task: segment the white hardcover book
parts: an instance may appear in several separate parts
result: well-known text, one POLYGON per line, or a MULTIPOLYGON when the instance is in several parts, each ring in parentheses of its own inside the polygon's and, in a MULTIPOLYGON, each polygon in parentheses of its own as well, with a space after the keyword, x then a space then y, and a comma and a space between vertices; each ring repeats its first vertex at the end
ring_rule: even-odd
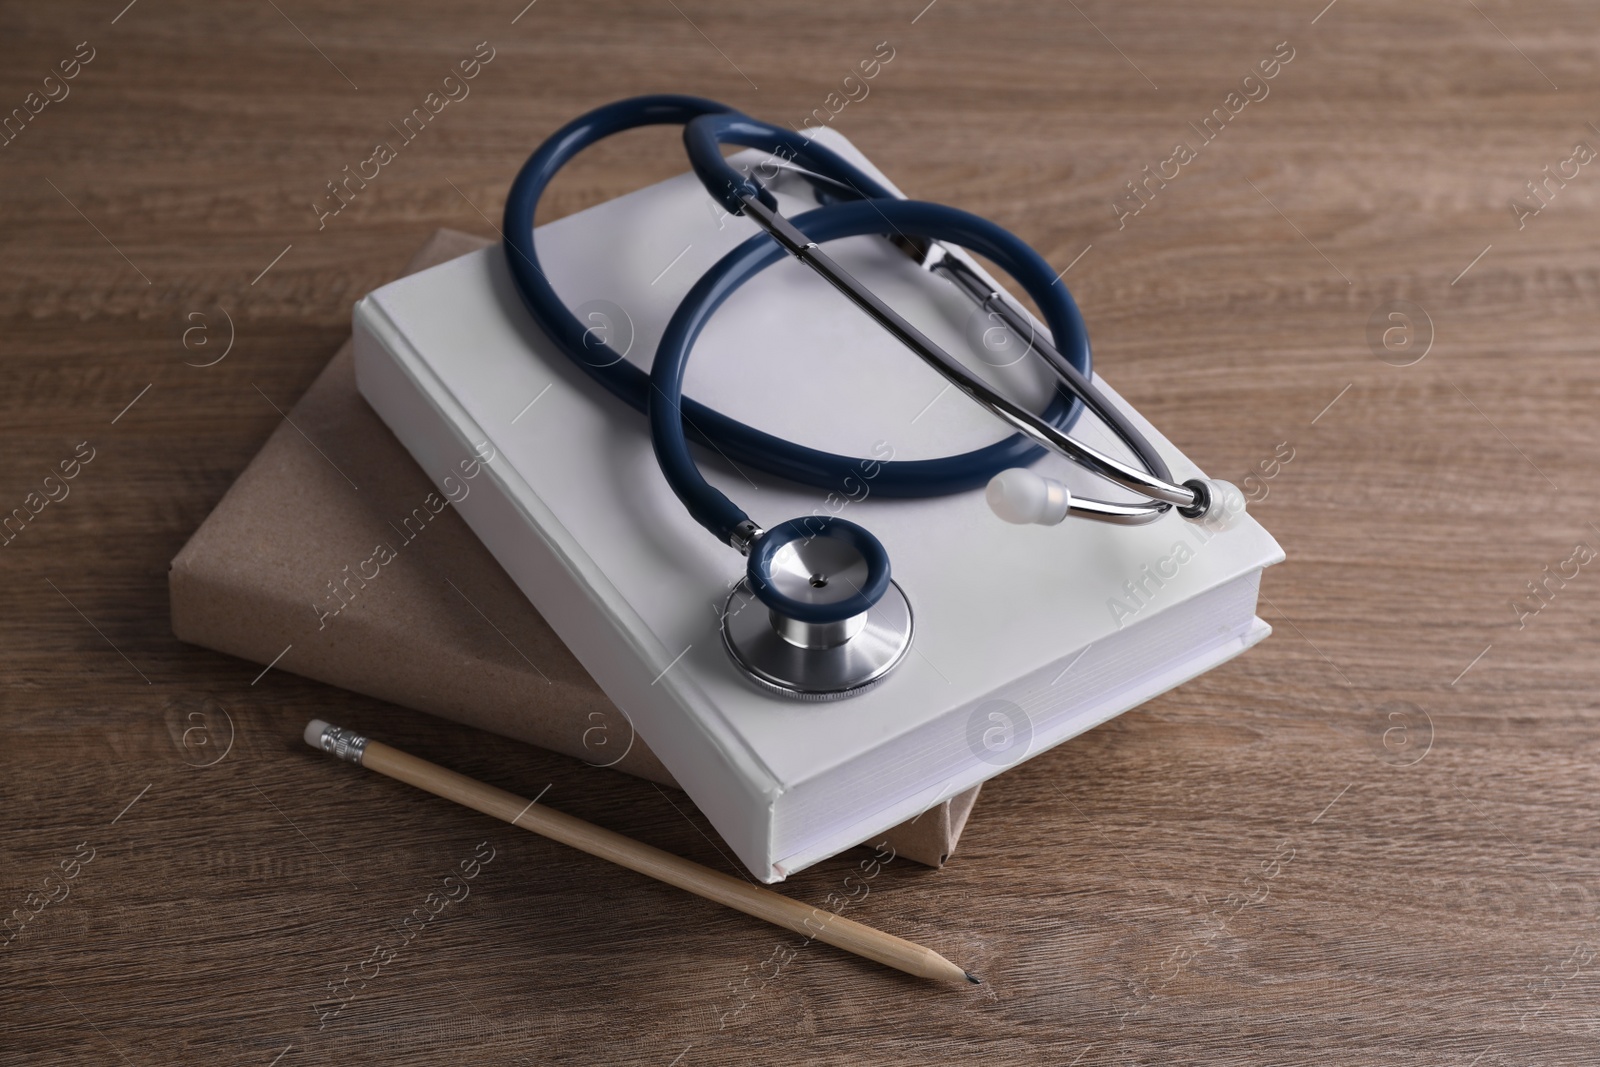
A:
MULTIPOLYGON (((884 683, 861 695, 826 703, 800 702, 757 688, 740 675, 722 646, 719 614, 746 561, 693 522, 656 467, 645 418, 606 393, 545 338, 522 306, 497 245, 384 286, 354 308, 355 359, 360 390, 753 873, 768 883, 859 843, 1244 651, 1271 631, 1255 614, 1260 570, 1284 558, 1278 545, 1250 516, 1216 534, 1172 514, 1141 528, 1070 519, 1055 527, 1006 525, 990 512, 981 490, 915 501, 873 495, 870 462, 854 483, 831 494, 738 468, 705 448, 697 451, 705 475, 765 527, 806 514, 841 514, 881 539, 916 618, 912 650, 884 683)), ((696 345, 685 393, 754 426, 817 448, 870 460, 935 458, 992 443, 1008 432, 801 264, 784 260, 729 299, 696 345)), ((565 301, 632 361, 646 368, 673 309, 702 271, 757 230, 749 220, 726 215, 688 173, 538 228, 543 269, 565 301)), ((993 324, 961 293, 878 238, 853 238, 828 246, 842 264, 947 350, 965 357, 993 324)), ((1048 389, 1032 363, 972 357, 973 369, 1037 405, 1048 389)), ((1080 493, 1122 500, 1119 491, 1051 455, 1034 466, 1080 493)), ((1102 387, 1146 434, 1180 480, 1204 474, 1100 380, 1102 387)), ((1074 432, 1106 452, 1128 456, 1111 434, 1086 415, 1074 432)), ((881 176, 839 133, 825 129, 816 137, 881 176)), ((814 204, 780 191, 782 209, 791 216, 814 204)))

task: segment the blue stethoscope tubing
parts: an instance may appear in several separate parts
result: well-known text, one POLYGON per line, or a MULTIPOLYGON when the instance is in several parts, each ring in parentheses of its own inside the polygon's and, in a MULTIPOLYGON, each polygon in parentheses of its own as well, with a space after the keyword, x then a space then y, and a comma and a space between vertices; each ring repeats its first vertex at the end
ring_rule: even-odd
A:
MULTIPOLYGON (((1061 355, 1085 378, 1092 372, 1087 332, 1075 300, 1042 258, 1020 239, 990 221, 947 206, 901 199, 844 157, 795 132, 753 120, 718 102, 692 96, 661 94, 620 100, 577 117, 548 138, 521 168, 508 193, 503 226, 508 265, 519 294, 536 323, 577 366, 619 399, 650 417, 654 449, 669 482, 698 523, 725 542, 749 516, 702 477, 689 452, 687 438, 711 447, 735 462, 809 486, 836 491, 858 479, 863 460, 807 447, 763 432, 682 395, 683 377, 693 343, 715 310, 742 284, 786 254, 766 233, 753 235, 712 267, 689 292, 670 321, 648 375, 603 343, 565 306, 541 268, 533 236, 535 210, 544 191, 559 169, 585 148, 617 132, 650 125, 681 124, 692 165, 713 196, 731 211, 740 212, 742 196, 755 195, 775 207, 769 191, 725 162, 719 146, 729 144, 777 152, 862 193, 861 199, 818 207, 790 221, 817 243, 853 236, 892 233, 952 242, 987 256, 1013 276, 1037 303, 1061 355)), ((935 459, 882 461, 873 482, 873 493, 886 497, 929 497, 963 492, 981 487, 1000 470, 1032 464, 1046 451, 1020 433, 980 449, 935 459)), ((1082 406, 1078 399, 1057 389, 1042 416, 1054 425, 1068 429, 1082 406)))

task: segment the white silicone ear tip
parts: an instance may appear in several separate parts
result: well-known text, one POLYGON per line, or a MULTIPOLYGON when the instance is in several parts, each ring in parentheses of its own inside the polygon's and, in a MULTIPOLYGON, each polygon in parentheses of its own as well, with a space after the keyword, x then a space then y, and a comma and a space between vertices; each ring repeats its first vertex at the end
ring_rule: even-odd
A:
POLYGON ((1199 519, 1202 525, 1219 531, 1228 529, 1236 525, 1247 509, 1247 502, 1241 491, 1232 483, 1218 479, 1207 479, 1206 484, 1210 491, 1210 500, 1206 511, 1199 519))
POLYGON ((329 727, 328 723, 319 719, 313 719, 307 724, 303 736, 307 744, 314 748, 321 749, 321 740, 324 733, 329 727))
POLYGON ((986 501, 997 516, 1007 523, 1055 525, 1067 516, 1071 497, 1064 485, 1023 468, 1012 468, 1000 472, 991 479, 986 489, 986 501))

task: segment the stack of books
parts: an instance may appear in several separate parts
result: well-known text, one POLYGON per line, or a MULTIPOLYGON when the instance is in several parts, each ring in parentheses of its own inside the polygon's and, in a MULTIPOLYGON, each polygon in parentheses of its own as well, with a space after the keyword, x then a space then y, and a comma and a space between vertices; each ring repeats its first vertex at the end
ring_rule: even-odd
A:
MULTIPOLYGON (((704 473, 764 526, 811 514, 842 514, 882 539, 917 620, 912 653, 880 687, 834 703, 798 703, 750 685, 733 667, 719 640, 720 610, 745 561, 691 520, 657 469, 645 419, 600 388, 549 342, 521 305, 498 244, 389 284, 356 305, 354 348, 358 388, 576 659, 756 876, 770 882, 916 818, 1008 768, 1237 655, 1270 633, 1255 612, 1261 569, 1284 558, 1275 541, 1248 515, 1223 533, 1201 529, 1173 513, 1140 528, 1071 520, 1057 527, 1012 527, 991 514, 980 491, 922 500, 883 500, 864 483, 832 494, 763 477, 713 453, 700 456, 704 473)), ((685 392, 767 432, 839 454, 915 460, 966 451, 1006 436, 1003 425, 959 394, 801 264, 785 260, 737 291, 698 340, 685 392)), ((646 367, 675 306, 702 272, 757 229, 717 208, 692 175, 682 175, 539 228, 541 267, 568 304, 628 358, 646 367)), ((881 237, 835 242, 829 253, 948 351, 981 353, 987 316, 951 284, 922 270, 881 237)), ((1024 401, 1041 404, 1053 386, 1030 361, 973 359, 974 369, 1024 401)), ((1204 474, 1100 379, 1103 387, 1160 451, 1179 481, 1204 474)), ((1090 496, 1117 493, 1055 456, 1035 468, 1090 496)), ((1102 451, 1127 455, 1109 432, 1086 417, 1075 431, 1102 451)), ((834 130, 816 135, 869 171, 872 164, 834 130)), ((779 195, 786 215, 810 207, 801 190, 779 195)))

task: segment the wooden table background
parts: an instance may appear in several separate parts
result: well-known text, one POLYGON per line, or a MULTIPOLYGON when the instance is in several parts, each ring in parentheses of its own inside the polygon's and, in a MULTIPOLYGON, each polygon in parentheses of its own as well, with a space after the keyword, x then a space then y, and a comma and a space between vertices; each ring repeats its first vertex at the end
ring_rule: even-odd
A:
MULTIPOLYGON (((17 507, 85 440, 95 458, 0 554, 4 590, 0 747, 0 915, 58 893, 0 953, 0 1063, 696 1063, 774 1062, 1576 1064, 1600 1059, 1597 566, 1573 564, 1597 549, 1597 170, 1565 160, 1600 140, 1599 12, 1592 5, 1524 0, 1052 3, 578 3, 572 0, 314 5, 301 0, 0 5, 0 109, 17 107, 86 40, 95 58, 0 153, 1 512, 17 507), (437 801, 309 756, 298 737, 309 712, 346 722, 495 783, 675 851, 727 869, 703 818, 649 786, 177 642, 167 628, 165 566, 347 334, 350 307, 440 225, 488 233, 525 153, 565 118, 624 94, 700 92, 780 122, 800 121, 886 40, 895 56, 834 122, 914 195, 990 215, 1066 266, 1109 379, 1209 471, 1237 479, 1287 449, 1255 510, 1290 556, 1266 576, 1261 611, 1277 632, 1250 654, 992 782, 946 870, 891 863, 848 914, 931 945, 984 974, 982 990, 935 988, 797 939, 437 801), (483 40, 495 54, 472 86, 320 231, 312 204, 483 40), (1283 42, 1294 56, 1253 102, 1121 228, 1111 204, 1283 42), (495 857, 454 905, 321 1030, 316 1007, 484 840, 495 857), (1563 166, 1521 226, 1509 201, 1563 166), (1411 324, 1380 340, 1397 299, 1411 324)), ((656 129, 595 150, 551 194, 551 218, 684 170, 676 135, 656 129)), ((784 891, 820 905, 862 858, 849 854, 794 877, 784 891)))

